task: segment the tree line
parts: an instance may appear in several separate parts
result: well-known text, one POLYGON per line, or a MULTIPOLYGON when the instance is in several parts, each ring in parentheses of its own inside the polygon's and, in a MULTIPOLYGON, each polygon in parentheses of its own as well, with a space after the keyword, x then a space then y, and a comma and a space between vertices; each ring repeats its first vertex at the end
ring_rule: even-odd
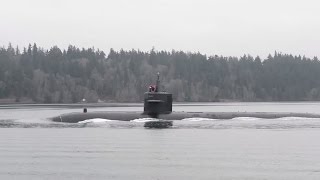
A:
POLYGON ((175 101, 199 102, 226 101, 289 101, 320 100, 320 63, 317 57, 309 58, 302 56, 296 56, 276 52, 264 59, 247 55, 240 57, 225 57, 216 55, 208 56, 203 54, 179 51, 158 51, 154 49, 147 52, 132 49, 128 51, 123 50, 117 51, 111 49, 108 55, 96 48, 79 48, 71 45, 66 49, 61 49, 56 46, 46 50, 34 44, 20 50, 10 44, 6 47, 0 48, 0 99, 7 99, 17 102, 52 103, 73 103, 80 102, 84 97, 89 102, 142 102, 143 94, 147 89, 148 85, 155 83, 157 71, 161 73, 161 89, 172 93, 175 101))

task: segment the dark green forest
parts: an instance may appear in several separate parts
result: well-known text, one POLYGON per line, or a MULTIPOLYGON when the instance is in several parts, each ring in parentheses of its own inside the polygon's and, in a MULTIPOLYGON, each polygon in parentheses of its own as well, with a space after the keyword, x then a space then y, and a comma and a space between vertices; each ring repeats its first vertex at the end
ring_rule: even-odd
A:
POLYGON ((109 54, 94 48, 87 49, 70 46, 66 49, 61 49, 55 46, 48 50, 42 48, 34 44, 22 49, 10 45, 0 48, 0 102, 61 103, 73 103, 80 102, 84 97, 89 102, 141 102, 149 84, 154 84, 157 71, 161 74, 162 89, 172 93, 175 101, 197 102, 228 101, 293 101, 320 100, 320 62, 317 57, 311 59, 303 56, 295 56, 276 52, 264 59, 247 55, 240 57, 225 57, 216 55, 210 56, 199 53, 176 51, 160 51, 153 49, 147 52, 136 50, 126 51, 122 50, 118 51, 110 50, 109 54))

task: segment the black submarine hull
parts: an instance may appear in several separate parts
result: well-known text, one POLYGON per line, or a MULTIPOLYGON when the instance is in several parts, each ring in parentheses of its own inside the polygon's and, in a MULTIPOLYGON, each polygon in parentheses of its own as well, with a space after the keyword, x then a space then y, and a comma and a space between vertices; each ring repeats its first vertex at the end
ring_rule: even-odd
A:
MULTIPOLYGON (((198 118, 221 119, 230 119, 238 117, 251 117, 268 119, 272 119, 286 117, 295 117, 316 118, 320 118, 320 114, 300 113, 282 113, 260 112, 173 112, 169 114, 159 114, 157 119, 170 120, 180 120, 190 118, 198 118)), ((98 112, 76 113, 62 114, 62 115, 51 118, 52 121, 56 122, 73 123, 77 123, 89 119, 93 119, 97 118, 113 120, 128 121, 136 119, 145 118, 150 118, 150 116, 146 114, 139 112, 107 112, 98 112)))

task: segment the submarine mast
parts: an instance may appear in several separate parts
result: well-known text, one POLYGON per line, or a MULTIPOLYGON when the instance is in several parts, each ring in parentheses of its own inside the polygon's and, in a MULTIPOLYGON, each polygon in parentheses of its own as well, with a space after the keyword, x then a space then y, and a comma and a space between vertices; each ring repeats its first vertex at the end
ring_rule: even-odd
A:
POLYGON ((157 75, 157 79, 156 83, 155 92, 159 92, 160 90, 160 74, 158 71, 157 75))

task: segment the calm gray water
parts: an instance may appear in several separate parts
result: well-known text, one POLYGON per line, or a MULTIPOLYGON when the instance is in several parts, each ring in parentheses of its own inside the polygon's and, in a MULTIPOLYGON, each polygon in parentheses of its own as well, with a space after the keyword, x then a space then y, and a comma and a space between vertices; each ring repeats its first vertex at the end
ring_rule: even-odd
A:
MULTIPOLYGON (((143 129, 143 123, 149 119, 137 119, 130 122, 125 122, 94 119, 89 123, 66 124, 62 123, 54 123, 46 119, 63 113, 81 111, 81 109, 72 108, 16 106, 1 106, 0 111, 0 179, 140 179, 254 179, 320 179, 320 119, 290 117, 277 119, 239 118, 228 120, 204 119, 187 119, 174 122, 174 127, 169 129, 143 129)), ((282 112, 301 112, 320 113, 320 103, 315 102, 307 103, 220 103, 180 104, 173 107, 175 111, 203 111, 282 112)), ((140 111, 142 107, 132 106, 134 107, 112 107, 90 108, 88 110, 127 111, 140 111)))

